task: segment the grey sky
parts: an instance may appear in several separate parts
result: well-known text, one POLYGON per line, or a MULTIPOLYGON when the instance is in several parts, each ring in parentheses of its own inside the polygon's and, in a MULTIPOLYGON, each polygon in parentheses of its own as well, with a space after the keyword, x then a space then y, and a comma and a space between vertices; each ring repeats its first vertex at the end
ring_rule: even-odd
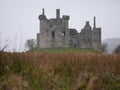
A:
POLYGON ((116 38, 120 37, 120 0, 0 0, 0 33, 1 31, 0 37, 2 37, 2 40, 8 40, 10 45, 10 47, 8 47, 13 49, 16 48, 23 49, 20 47, 22 47, 26 39, 36 38, 36 33, 40 32, 39 31, 39 24, 38 15, 42 13, 41 12, 42 8, 45 8, 45 13, 48 19, 49 18, 54 18, 56 14, 56 10, 58 7, 61 11, 61 15, 70 15, 70 21, 69 27, 74 28, 76 28, 80 33, 81 28, 83 28, 85 23, 85 21, 90 21, 91 26, 93 26, 93 16, 96 16, 96 20, 97 26, 102 28, 102 40, 108 38, 112 38, 112 37, 116 38))

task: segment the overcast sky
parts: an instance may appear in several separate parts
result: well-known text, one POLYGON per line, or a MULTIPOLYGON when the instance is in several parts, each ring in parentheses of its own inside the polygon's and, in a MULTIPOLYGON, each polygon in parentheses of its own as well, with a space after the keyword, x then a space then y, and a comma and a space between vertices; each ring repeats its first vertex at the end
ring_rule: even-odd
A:
POLYGON ((48 19, 56 17, 56 9, 59 8, 61 12, 61 16, 64 15, 68 15, 70 16, 69 25, 70 28, 76 28, 79 33, 84 26, 86 21, 90 21, 91 26, 93 27, 93 17, 96 16, 96 23, 97 27, 101 27, 102 29, 102 40, 103 40, 107 38, 120 38, 120 0, 0 0, 0 39, 4 45, 6 39, 7 40, 8 40, 9 45, 9 49, 16 49, 20 50, 24 49, 22 48, 25 42, 25 40, 33 38, 36 39, 36 33, 40 32, 39 31, 39 25, 38 14, 39 16, 42 12, 42 8, 46 9, 45 10, 45 15, 46 15, 48 19))

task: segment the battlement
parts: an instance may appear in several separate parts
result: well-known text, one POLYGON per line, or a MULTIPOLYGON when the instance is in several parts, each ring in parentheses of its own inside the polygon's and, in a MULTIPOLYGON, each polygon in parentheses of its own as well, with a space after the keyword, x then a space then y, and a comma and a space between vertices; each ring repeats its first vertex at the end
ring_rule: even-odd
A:
POLYGON ((64 15, 61 17, 65 20, 69 20, 71 18, 67 15, 64 15))
POLYGON ((45 15, 39 15, 38 18, 39 20, 43 20, 47 18, 46 17, 45 15))

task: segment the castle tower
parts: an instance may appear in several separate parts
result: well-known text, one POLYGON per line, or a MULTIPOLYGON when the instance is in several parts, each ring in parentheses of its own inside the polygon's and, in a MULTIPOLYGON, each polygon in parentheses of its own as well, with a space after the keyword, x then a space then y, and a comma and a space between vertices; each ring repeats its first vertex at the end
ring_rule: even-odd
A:
POLYGON ((42 13, 43 14, 39 15, 40 25, 40 33, 37 34, 37 38, 38 46, 41 48, 54 48, 65 47, 69 47, 68 43, 69 41, 70 35, 69 28, 68 24, 69 26, 69 16, 63 15, 61 19, 60 14, 60 9, 56 9, 56 18, 53 18, 47 19, 45 14, 45 10, 43 9, 42 8, 42 13))
POLYGON ((39 42, 38 45, 40 48, 47 48, 48 46, 47 47, 48 44, 47 43, 48 37, 46 37, 48 34, 49 33, 45 33, 49 31, 49 21, 46 17, 44 7, 42 10, 42 14, 38 16, 38 18, 40 21, 40 26, 39 24, 40 29, 40 33, 38 33, 37 37, 38 37, 37 41, 39 42))
POLYGON ((101 51, 101 28, 97 28, 96 25, 96 18, 94 16, 94 21, 93 32, 93 36, 92 34, 93 41, 92 39, 93 43, 93 49, 98 50, 96 51, 101 51))
POLYGON ((69 21, 68 23, 69 19, 69 16, 63 15, 61 19, 60 14, 60 9, 56 9, 56 18, 51 18, 50 20, 50 24, 51 26, 50 31, 53 31, 51 32, 52 34, 52 39, 50 36, 51 40, 51 47, 53 48, 64 47, 68 47, 69 37, 70 37, 69 34, 69 28, 68 30, 69 26, 68 27, 69 21))
POLYGON ((42 15, 39 15, 38 18, 40 21, 39 25, 40 29, 39 32, 41 33, 37 33, 37 46, 40 47, 41 47, 40 43, 41 41, 42 35, 39 34, 43 33, 44 26, 42 26, 46 23, 44 23, 46 19, 45 12, 44 11, 44 7, 42 10, 42 15))
POLYGON ((64 44, 65 42, 65 47, 69 47, 68 42, 69 44, 70 34, 69 25, 69 21, 70 17, 66 15, 64 15, 62 16, 63 26, 63 32, 65 33, 64 38, 65 36, 64 44))
POLYGON ((40 21, 40 32, 43 32, 46 27, 46 23, 47 17, 46 19, 44 8, 42 10, 42 14, 38 16, 38 18, 40 21))

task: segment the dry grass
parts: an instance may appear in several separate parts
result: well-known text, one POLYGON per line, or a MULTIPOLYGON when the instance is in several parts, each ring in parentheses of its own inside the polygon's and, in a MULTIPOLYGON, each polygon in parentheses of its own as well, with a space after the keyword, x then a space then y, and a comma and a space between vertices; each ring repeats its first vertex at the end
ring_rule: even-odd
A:
POLYGON ((93 77, 89 80, 91 81, 89 82, 87 90, 101 90, 101 83, 98 77, 93 77))
POLYGON ((99 90, 120 90, 120 55, 110 55, 96 54, 68 53, 2 53, 4 52, 0 53, 0 89, 2 90, 6 90, 7 86, 9 86, 9 88, 18 88, 15 90, 27 90, 29 87, 29 90, 87 90, 85 89, 92 90, 98 90, 93 88, 103 88, 99 90), (24 82, 26 82, 28 86, 24 87, 24 82), (15 77, 19 77, 16 81, 15 77), (93 77, 97 77, 98 78, 93 78, 93 77), (19 82, 17 85, 15 84, 19 82), (100 84, 99 82, 100 79, 100 84))

